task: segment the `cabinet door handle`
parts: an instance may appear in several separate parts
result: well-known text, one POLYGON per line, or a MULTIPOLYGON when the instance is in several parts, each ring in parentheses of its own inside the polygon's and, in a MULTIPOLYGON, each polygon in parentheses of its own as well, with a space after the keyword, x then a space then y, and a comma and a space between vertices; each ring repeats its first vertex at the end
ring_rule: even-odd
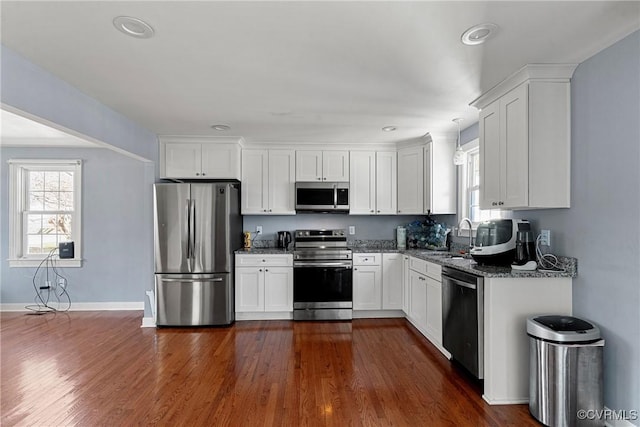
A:
POLYGON ((202 176, 205 176, 205 173, 202 173, 202 176))
POLYGON ((326 180, 326 177, 323 177, 323 180, 326 180))
POLYGON ((503 203, 502 201, 497 204, 501 206, 504 205, 504 201, 503 203))
POLYGON ((370 210, 371 213, 375 212, 373 211, 375 210, 370 210))
POLYGON ((497 205, 497 202, 491 202, 493 203, 490 205, 495 206, 497 205))
POLYGON ((200 174, 196 172, 196 176, 200 176, 200 174))
POLYGON ((265 268, 265 272, 268 272, 270 270, 266 269, 265 268))
POLYGON ((317 180, 322 180, 322 178, 320 177, 318 177, 317 180))
POLYGON ((377 210, 377 213, 380 213, 380 210, 377 210))
POLYGON ((267 210, 270 212, 272 212, 272 209, 267 210))
POLYGON ((264 270, 260 269, 259 268, 259 272, 262 272, 264 270))
POLYGON ((355 268, 354 267, 354 271, 357 271, 359 269, 355 268))

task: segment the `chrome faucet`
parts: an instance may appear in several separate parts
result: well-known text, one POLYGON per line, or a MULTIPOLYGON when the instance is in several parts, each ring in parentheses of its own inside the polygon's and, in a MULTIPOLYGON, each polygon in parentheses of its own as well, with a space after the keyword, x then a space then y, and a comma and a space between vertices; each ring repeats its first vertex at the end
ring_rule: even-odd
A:
POLYGON ((459 223, 458 226, 458 235, 460 235, 460 225, 465 222, 468 223, 469 227, 469 246, 468 251, 470 251, 473 247, 473 236, 472 223, 469 218, 464 217, 459 223))

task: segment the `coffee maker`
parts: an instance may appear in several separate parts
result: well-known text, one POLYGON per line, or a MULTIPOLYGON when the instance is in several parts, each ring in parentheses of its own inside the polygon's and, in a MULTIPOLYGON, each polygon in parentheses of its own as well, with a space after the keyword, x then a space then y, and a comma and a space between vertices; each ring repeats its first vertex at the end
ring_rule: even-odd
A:
POLYGON ((512 269, 521 270, 535 270, 537 266, 536 259, 535 239, 532 230, 528 227, 525 228, 516 232, 516 247, 514 260, 512 263, 512 269))
POLYGON ((278 231, 277 234, 277 244, 278 248, 284 249, 288 249, 288 245, 292 242, 292 236, 290 232, 288 231, 278 231))

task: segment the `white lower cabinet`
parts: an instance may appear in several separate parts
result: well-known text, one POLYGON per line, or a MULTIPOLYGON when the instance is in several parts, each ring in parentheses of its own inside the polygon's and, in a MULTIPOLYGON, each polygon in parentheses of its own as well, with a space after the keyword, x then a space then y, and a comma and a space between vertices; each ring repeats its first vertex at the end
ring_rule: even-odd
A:
POLYGON ((353 261, 353 310, 378 310, 382 309, 382 268, 380 264, 381 254, 377 253, 369 253, 365 254, 354 254, 353 261))
POLYGON ((235 313, 259 313, 276 312, 289 313, 293 311, 293 272, 291 255, 270 255, 266 256, 256 255, 237 255, 235 273, 235 313))
POLYGON ((430 277, 426 277, 426 331, 428 334, 430 339, 435 340, 435 344, 442 345, 442 283, 430 277))
POLYGON ((387 310, 401 310, 403 307, 403 274, 402 270, 403 266, 403 255, 398 253, 384 253, 382 256, 382 309, 387 310))
POLYGON ((407 255, 402 255, 402 288, 403 292, 402 305, 402 309, 406 316, 408 315, 409 307, 409 279, 410 275, 409 262, 410 257, 407 255))
POLYGON ((410 270, 409 275, 409 292, 408 315, 409 320, 422 332, 426 330, 427 314, 427 301, 426 276, 423 275, 413 270, 410 270))
POLYGON ((402 317, 402 311, 404 298, 403 281, 403 255, 399 253, 354 253, 353 258, 353 301, 354 317, 402 317))
POLYGON ((406 262, 408 266, 408 299, 406 312, 408 320, 428 339, 442 352, 449 358, 448 352, 442 347, 442 295, 441 266, 437 264, 414 257, 410 257, 406 262))

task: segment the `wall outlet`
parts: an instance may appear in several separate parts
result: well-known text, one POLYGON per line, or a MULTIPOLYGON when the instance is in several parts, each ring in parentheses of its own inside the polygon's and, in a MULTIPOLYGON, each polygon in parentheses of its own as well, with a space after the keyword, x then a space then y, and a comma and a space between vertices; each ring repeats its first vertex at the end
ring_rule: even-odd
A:
POLYGON ((551 237, 550 230, 541 230, 540 235, 540 242, 539 240, 540 245, 549 246, 551 246, 551 237))
POLYGON ((262 226, 256 226, 256 234, 262 234, 262 226))
POLYGON ((355 226, 349 226, 349 235, 355 235, 356 231, 355 230, 355 226))

